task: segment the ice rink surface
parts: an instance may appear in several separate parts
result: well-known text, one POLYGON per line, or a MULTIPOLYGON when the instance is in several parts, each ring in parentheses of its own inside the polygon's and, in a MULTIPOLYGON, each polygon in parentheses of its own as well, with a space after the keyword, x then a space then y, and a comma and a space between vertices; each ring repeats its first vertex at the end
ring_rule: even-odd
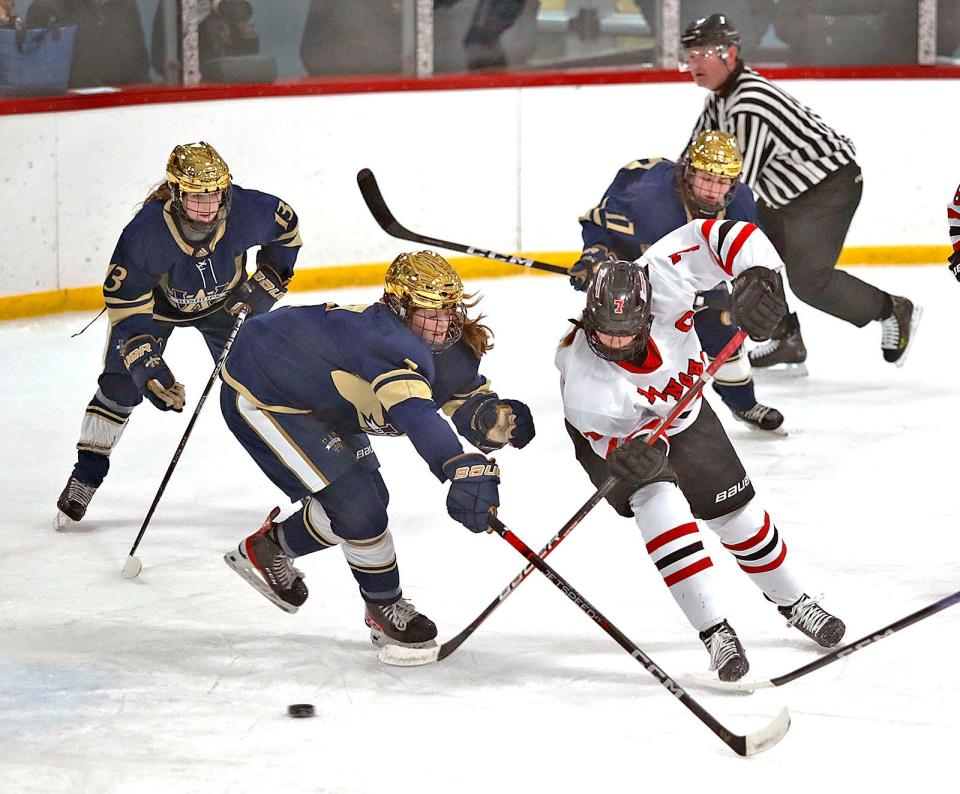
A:
MULTIPOLYGON (((95 389, 106 325, 103 318, 80 338, 70 338, 91 316, 72 314, 0 324, 0 356, 8 421, 3 429, 0 682, 0 790, 7 792, 514 792, 712 791, 761 792, 952 790, 960 725, 960 607, 953 607, 795 683, 747 696, 700 689, 692 676, 706 671, 708 656, 646 556, 637 526, 602 504, 551 554, 550 563, 723 723, 738 733, 755 731, 788 704, 794 725, 778 747, 751 759, 738 758, 616 644, 536 571, 452 657, 432 666, 407 670, 382 666, 370 645, 354 580, 337 548, 300 560, 312 596, 296 616, 280 612, 224 565, 221 555, 258 527, 275 503, 292 510, 224 427, 215 395, 208 402, 139 550, 145 569, 135 582, 121 579, 120 569, 213 365, 197 332, 175 332, 166 359, 187 388, 188 410, 178 417, 141 405, 112 457, 112 471, 76 532, 57 535, 52 526, 56 499, 69 473, 84 407, 95 389), (290 720, 286 705, 315 703, 314 719, 290 720)), ((765 438, 733 421, 714 394, 710 397, 813 594, 846 621, 851 641, 960 588, 960 509, 956 495, 959 398, 956 317, 960 289, 944 267, 865 268, 863 278, 924 305, 925 317, 905 368, 882 362, 878 324, 859 330, 795 303, 810 354, 808 379, 758 375, 758 397, 787 415, 788 438, 765 438)), ((561 278, 521 277, 474 283, 498 342, 482 367, 501 396, 521 398, 532 406, 539 434, 527 449, 502 451, 502 520, 532 547, 540 548, 592 493, 563 428, 553 347, 582 300, 561 278)), ((374 442, 391 495, 391 519, 406 596, 436 621, 443 641, 466 626, 524 566, 523 559, 497 535, 473 535, 445 515, 445 493, 405 439, 378 439, 374 442)), ((719 570, 727 617, 738 630, 758 679, 779 675, 815 658, 819 651, 776 613, 707 529, 701 532, 719 570)), ((293 293, 287 302, 371 302, 379 290, 358 288, 318 294, 293 293)))

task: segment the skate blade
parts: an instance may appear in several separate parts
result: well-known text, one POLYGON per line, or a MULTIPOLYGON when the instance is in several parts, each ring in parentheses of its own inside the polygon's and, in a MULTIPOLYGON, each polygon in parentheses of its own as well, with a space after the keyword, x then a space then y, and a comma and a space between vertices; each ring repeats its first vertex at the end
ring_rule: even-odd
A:
POLYGON ((71 528, 79 523, 71 518, 61 511, 59 510, 54 518, 53 525, 54 529, 58 532, 69 531, 71 528))
POLYGON ((732 693, 749 694, 759 689, 769 688, 775 685, 769 680, 755 680, 743 679, 731 682, 720 681, 715 675, 699 674, 691 674, 691 679, 699 686, 712 690, 732 693))
POLYGON ((372 644, 379 649, 393 647, 405 649, 418 650, 435 648, 437 644, 435 639, 428 640, 420 643, 401 643, 391 638, 379 629, 369 626, 371 632, 370 637, 372 644))
POLYGON ((237 551, 231 551, 224 555, 224 560, 226 564, 266 598, 285 612, 292 614, 297 612, 299 607, 288 603, 279 598, 259 576, 250 564, 248 560, 237 551))
POLYGON ((406 667, 421 666, 433 663, 438 660, 440 647, 436 644, 431 647, 410 647, 393 644, 384 644, 377 653, 379 662, 392 666, 406 667))
POLYGON ((778 364, 768 367, 758 367, 752 364, 752 370, 755 375, 758 373, 765 373, 782 378, 792 378, 809 377, 809 372, 805 363, 794 363, 790 364, 778 364))
POLYGON ((785 423, 774 429, 767 430, 762 428, 735 415, 733 415, 736 420, 747 427, 752 431, 762 437, 774 437, 781 438, 789 436, 789 430, 785 427, 785 423))
POLYGON ((895 362, 895 366, 899 368, 903 366, 910 351, 914 343, 916 333, 922 318, 923 311, 922 307, 918 305, 914 305, 914 307, 911 318, 910 335, 908 345, 899 359, 895 362))

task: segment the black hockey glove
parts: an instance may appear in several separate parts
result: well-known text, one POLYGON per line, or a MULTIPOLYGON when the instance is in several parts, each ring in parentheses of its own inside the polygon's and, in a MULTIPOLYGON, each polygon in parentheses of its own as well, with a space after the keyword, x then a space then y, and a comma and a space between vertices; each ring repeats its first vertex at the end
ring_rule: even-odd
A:
POLYGON ((960 281, 960 249, 958 249, 949 257, 948 261, 950 270, 958 281, 960 281))
POLYGON ((236 316, 244 305, 248 306, 252 315, 268 312, 273 306, 286 292, 286 285, 289 281, 285 282, 267 262, 260 262, 255 272, 243 283, 238 286, 228 298, 225 304, 225 310, 230 314, 236 316))
POLYGON ((647 445, 646 438, 634 438, 612 452, 607 459, 610 473, 626 484, 638 488, 663 477, 668 471, 666 442, 659 438, 652 446, 647 445))
POLYGON ((746 270, 734 280, 731 301, 734 321, 755 341, 763 341, 769 338, 785 316, 788 310, 783 294, 782 283, 778 274, 766 267, 755 266, 746 270))
POLYGON ((574 289, 580 291, 586 291, 588 282, 602 263, 611 257, 611 253, 604 245, 593 245, 583 250, 580 258, 570 269, 570 282, 574 289))
POLYGON ((485 453, 500 449, 509 444, 517 448, 522 448, 530 442, 535 434, 534 422, 529 407, 521 401, 513 400, 502 400, 494 393, 476 393, 465 401, 452 415, 453 422, 459 434, 470 443, 485 453))
POLYGON ((160 342, 154 337, 149 335, 139 335, 128 340, 121 351, 121 357, 134 382, 143 395, 160 410, 182 412, 185 401, 185 387, 176 381, 172 373, 162 358, 160 342))
POLYGON ((499 468, 494 461, 478 453, 464 453, 448 460, 442 467, 443 473, 451 482, 446 502, 449 515, 473 532, 478 533, 488 530, 488 514, 499 506, 499 468))

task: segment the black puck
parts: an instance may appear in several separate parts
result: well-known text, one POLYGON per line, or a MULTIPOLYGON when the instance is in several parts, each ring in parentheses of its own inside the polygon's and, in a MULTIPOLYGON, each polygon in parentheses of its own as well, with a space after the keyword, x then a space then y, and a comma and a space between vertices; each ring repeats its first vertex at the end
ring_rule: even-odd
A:
POLYGON ((299 718, 313 717, 315 714, 315 709, 313 704, 292 704, 287 707, 287 712, 290 717, 299 718))

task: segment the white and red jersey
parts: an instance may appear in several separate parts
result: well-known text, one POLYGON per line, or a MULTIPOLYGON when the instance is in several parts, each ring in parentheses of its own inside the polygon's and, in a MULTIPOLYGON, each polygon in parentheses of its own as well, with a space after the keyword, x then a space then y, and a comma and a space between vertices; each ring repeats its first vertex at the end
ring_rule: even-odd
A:
MULTIPOLYGON (((700 219, 682 226, 652 245, 638 261, 648 266, 653 323, 644 361, 631 363, 608 361, 592 353, 583 330, 578 330, 571 344, 559 349, 554 361, 561 374, 561 388, 566 419, 589 440, 594 451, 605 459, 614 448, 636 435, 651 431, 671 410, 706 367, 706 359, 693 326, 695 294, 732 280, 749 267, 762 266, 778 271, 784 265, 768 238, 754 224, 730 220, 700 219)), ((692 424, 700 413, 699 397, 671 424, 666 436, 674 435, 692 424)))
POLYGON ((960 252, 960 187, 958 187, 951 204, 947 208, 947 212, 950 240, 954 252, 960 252))

